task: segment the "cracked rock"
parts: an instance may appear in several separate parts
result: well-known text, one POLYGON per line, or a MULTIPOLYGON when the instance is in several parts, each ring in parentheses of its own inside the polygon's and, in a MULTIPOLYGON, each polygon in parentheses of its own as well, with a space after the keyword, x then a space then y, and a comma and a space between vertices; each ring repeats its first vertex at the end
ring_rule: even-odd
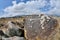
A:
POLYGON ((30 16, 25 18, 25 26, 24 24, 25 28, 24 26, 25 31, 24 29, 26 39, 31 40, 46 40, 50 37, 54 35, 51 34, 53 34, 57 25, 57 20, 49 16, 42 14, 38 16, 30 16), (32 26, 32 27, 31 28, 31 26, 32 26))

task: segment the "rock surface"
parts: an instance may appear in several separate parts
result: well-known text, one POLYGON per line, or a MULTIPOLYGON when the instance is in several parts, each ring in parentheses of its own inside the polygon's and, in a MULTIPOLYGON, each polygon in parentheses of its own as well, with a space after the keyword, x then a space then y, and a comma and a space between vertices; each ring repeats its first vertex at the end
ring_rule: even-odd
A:
POLYGON ((60 40, 60 17, 53 16, 49 16, 42 14, 40 15, 29 15, 21 17, 17 17, 5 18, 0 18, 0 40, 26 40, 24 39, 29 40, 60 40))
POLYGON ((20 37, 14 36, 15 37, 6 38, 2 37, 2 40, 25 40, 25 38, 24 37, 20 37))
POLYGON ((53 33, 54 35, 56 31, 55 30, 57 26, 57 20, 49 16, 42 14, 38 16, 31 16, 26 18, 25 21, 25 28, 24 26, 25 32, 25 37, 29 40, 48 40, 49 37, 50 39, 53 35, 53 33))
MULTIPOLYGON (((0 40, 24 40, 23 38, 24 38, 24 25, 23 25, 23 20, 21 18, 15 19, 14 17, 13 19, 9 18, 8 20, 6 18, 4 22, 3 21, 2 22, 0 21, 0 40), (15 19, 14 21, 13 19, 15 19), (23 37, 21 38, 21 37, 23 37), (10 20, 9 20, 10 19, 10 20), (20 19, 21 19, 21 20, 20 19), (19 20, 20 20, 20 21, 19 20), (15 37, 16 36, 16 37, 15 37), (12 39, 13 38, 13 39, 12 39)), ((1 19, 2 21, 3 19, 1 19)))

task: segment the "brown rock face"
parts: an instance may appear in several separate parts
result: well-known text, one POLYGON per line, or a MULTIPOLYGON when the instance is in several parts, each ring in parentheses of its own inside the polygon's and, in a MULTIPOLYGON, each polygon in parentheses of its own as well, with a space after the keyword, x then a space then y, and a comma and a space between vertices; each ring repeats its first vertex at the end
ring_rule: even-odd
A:
POLYGON ((25 26, 24 24, 25 28, 24 26, 25 35, 26 39, 29 40, 48 40, 48 38, 51 38, 55 33, 56 32, 55 29, 57 26, 57 20, 49 16, 42 14, 41 15, 37 16, 39 15, 34 16, 30 16, 25 18, 25 26))

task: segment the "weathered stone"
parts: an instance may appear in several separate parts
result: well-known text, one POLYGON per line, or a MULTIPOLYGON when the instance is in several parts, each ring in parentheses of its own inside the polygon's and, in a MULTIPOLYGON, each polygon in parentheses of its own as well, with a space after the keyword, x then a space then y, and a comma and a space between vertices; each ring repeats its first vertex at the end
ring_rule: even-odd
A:
POLYGON ((2 37, 2 40, 26 40, 24 39, 26 38, 22 37, 15 36, 13 37, 6 38, 2 37))
POLYGON ((42 14, 38 16, 30 16, 25 18, 25 23, 24 27, 25 25, 24 30, 26 39, 31 40, 48 40, 49 37, 52 37, 55 32, 55 29, 57 25, 57 20, 49 16, 42 14))
MULTIPOLYGON (((0 31, 2 31, 0 34, 0 36, 3 31, 4 35, 3 33, 2 35, 6 37, 9 36, 7 37, 18 36, 22 36, 22 35, 24 32, 22 25, 23 26, 22 24, 21 26, 17 25, 18 21, 17 23, 11 21, 7 21, 9 22, 3 25, 5 26, 0 27, 1 28, 0 31)), ((23 34, 23 36, 24 36, 24 35, 23 34)))
MULTIPOLYGON (((22 34, 25 39, 26 37, 26 40, 60 40, 60 17, 52 16, 51 17, 46 15, 40 14, 42 15, 30 15, 24 16, 24 18, 17 17, 5 18, 1 18, 0 21, 0 40, 2 39, 2 38, 6 40, 10 40, 11 38, 15 38, 14 36, 20 37, 22 34), (22 32, 23 29, 24 32, 22 32), (24 24, 25 21, 25 26, 24 24), (58 26, 56 25, 58 24, 58 26), (25 37, 24 35, 25 33, 25 37), (24 20, 24 21, 23 22, 23 20, 24 20), (58 23, 57 22, 58 20, 58 23), (19 30, 19 31, 18 32, 18 30, 19 30), (21 34, 21 35, 20 36, 20 34, 21 34)), ((16 40, 20 39, 18 38, 17 37, 16 40)), ((16 39, 14 39, 12 39, 14 40, 16 39)))

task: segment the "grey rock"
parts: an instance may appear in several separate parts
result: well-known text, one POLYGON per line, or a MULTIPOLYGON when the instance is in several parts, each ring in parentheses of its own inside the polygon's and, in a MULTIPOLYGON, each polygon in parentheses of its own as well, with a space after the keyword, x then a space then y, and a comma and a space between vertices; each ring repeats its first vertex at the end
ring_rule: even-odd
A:
POLYGON ((15 36, 13 37, 6 38, 2 37, 2 40, 26 40, 24 39, 26 38, 22 37, 15 36))
POLYGON ((52 34, 54 34, 51 32, 54 32, 57 25, 57 20, 49 16, 42 14, 38 16, 32 16, 25 18, 25 25, 24 30, 25 28, 24 32, 25 30, 25 35, 26 39, 31 40, 47 40, 48 37, 52 34), (47 22, 47 20, 48 20, 48 21, 47 22))

